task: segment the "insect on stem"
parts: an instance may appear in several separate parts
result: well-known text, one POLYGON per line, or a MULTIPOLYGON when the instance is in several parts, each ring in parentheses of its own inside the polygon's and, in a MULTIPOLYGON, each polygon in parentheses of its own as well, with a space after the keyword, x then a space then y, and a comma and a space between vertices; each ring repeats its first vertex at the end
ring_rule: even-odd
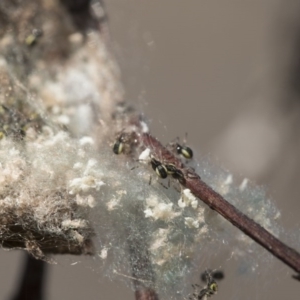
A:
POLYGON ((186 167, 182 162, 160 143, 156 138, 147 133, 143 133, 139 135, 139 143, 144 145, 150 148, 153 155, 159 155, 163 161, 173 164, 183 175, 185 179, 179 182, 185 187, 191 190, 194 195, 200 199, 212 209, 216 211, 231 223, 279 259, 284 263, 289 266, 299 274, 300 272, 300 255, 298 252, 286 245, 253 220, 248 217, 233 206, 204 182, 199 178, 201 177, 191 169, 186 167))

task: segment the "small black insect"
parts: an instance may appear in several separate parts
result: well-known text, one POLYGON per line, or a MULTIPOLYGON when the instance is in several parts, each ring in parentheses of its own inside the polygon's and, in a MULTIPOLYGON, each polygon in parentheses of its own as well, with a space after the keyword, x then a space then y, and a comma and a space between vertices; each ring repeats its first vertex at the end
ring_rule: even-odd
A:
POLYGON ((120 136, 116 141, 113 147, 113 152, 118 155, 119 154, 121 154, 124 148, 124 144, 122 140, 122 136, 120 136))
POLYGON ((185 178, 181 170, 177 169, 175 165, 171 164, 166 164, 165 166, 167 170, 167 173, 173 177, 174 179, 178 179, 180 183, 184 183, 185 182, 185 178))
POLYGON ((177 169, 175 165, 173 164, 166 164, 165 166, 167 170, 168 175, 174 175, 176 173, 177 169))
POLYGON ((207 271, 214 280, 219 280, 217 281, 224 279, 225 276, 223 271, 219 270, 213 270, 215 271, 208 270, 204 272, 200 275, 201 280, 204 282, 206 282, 207 278, 206 272, 207 274, 207 271))
POLYGON ((188 298, 191 300, 196 300, 207 299, 207 298, 212 296, 217 293, 218 287, 218 286, 212 275, 212 274, 214 274, 209 271, 205 271, 202 275, 203 276, 204 275, 205 276, 206 286, 201 289, 200 288, 198 284, 195 284, 191 286, 194 288, 194 292, 192 296, 188 298))
POLYGON ((131 154, 135 149, 137 142, 135 135, 135 132, 126 132, 122 131, 118 136, 113 146, 113 152, 118 155, 119 154, 123 153, 126 154, 131 154))
POLYGON ((25 42, 26 45, 28 46, 32 46, 37 43, 38 38, 39 38, 43 35, 43 31, 40 29, 38 29, 36 28, 32 30, 30 34, 26 37, 25 42))
POLYGON ((168 172, 166 166, 164 165, 159 161, 154 158, 152 158, 151 161, 151 165, 154 171, 156 172, 158 176, 162 178, 166 178, 168 176, 168 172))
POLYGON ((183 146, 177 143, 176 144, 176 148, 177 154, 181 155, 185 158, 188 159, 192 159, 193 157, 193 152, 191 148, 187 146, 183 146))

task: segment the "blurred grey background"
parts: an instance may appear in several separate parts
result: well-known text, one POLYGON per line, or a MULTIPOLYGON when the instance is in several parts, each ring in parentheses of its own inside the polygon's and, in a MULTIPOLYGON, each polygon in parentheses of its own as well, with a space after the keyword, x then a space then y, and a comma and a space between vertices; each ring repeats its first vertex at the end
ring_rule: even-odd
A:
MULTIPOLYGON (((182 138, 188 132, 188 143, 195 150, 197 159, 209 158, 217 164, 232 171, 239 180, 245 177, 266 187, 267 193, 274 201, 282 213, 282 226, 294 234, 294 239, 290 236, 282 237, 291 245, 300 249, 299 226, 300 162, 299 158, 300 142, 299 136, 300 104, 300 1, 266 0, 223 1, 219 0, 151 0, 111 0, 104 2, 107 10, 113 51, 120 65, 127 101, 134 103, 150 122, 151 132, 166 143, 178 136, 182 138)), ((58 265, 51 267, 48 274, 47 299, 134 299, 132 291, 121 284, 104 279, 91 258, 61 258, 58 265)), ((277 300, 287 297, 293 299, 299 298, 300 284, 291 278, 291 271, 278 262, 271 273, 273 278, 262 278, 261 284, 268 280, 269 287, 261 294, 257 286, 245 287, 245 296, 253 295, 254 299, 277 300)), ((15 287, 24 253, 1 251, 1 280, 0 299, 7 299, 15 287)), ((234 299, 235 283, 227 277, 220 285, 220 290, 215 299, 234 299)))

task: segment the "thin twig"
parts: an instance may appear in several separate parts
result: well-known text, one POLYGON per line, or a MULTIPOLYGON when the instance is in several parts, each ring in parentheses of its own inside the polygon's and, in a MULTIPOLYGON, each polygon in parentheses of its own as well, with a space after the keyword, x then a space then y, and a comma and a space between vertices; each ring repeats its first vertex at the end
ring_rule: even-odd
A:
POLYGON ((241 212, 228 202, 204 182, 200 178, 192 169, 188 168, 155 138, 147 133, 143 133, 137 136, 139 144, 149 148, 154 156, 159 157, 162 161, 174 164, 184 175, 184 179, 181 183, 182 185, 191 190, 191 192, 211 208, 217 212, 251 238, 279 259, 298 273, 300 273, 300 254, 296 251, 286 245, 261 226, 241 212))
POLYGON ((29 254, 25 253, 26 257, 25 258, 25 262, 24 269, 21 275, 19 286, 17 290, 15 295, 10 299, 15 300, 24 300, 28 299, 35 300, 40 300, 44 299, 45 293, 44 289, 45 283, 45 277, 47 269, 47 265, 44 261, 38 260, 33 257, 29 254))

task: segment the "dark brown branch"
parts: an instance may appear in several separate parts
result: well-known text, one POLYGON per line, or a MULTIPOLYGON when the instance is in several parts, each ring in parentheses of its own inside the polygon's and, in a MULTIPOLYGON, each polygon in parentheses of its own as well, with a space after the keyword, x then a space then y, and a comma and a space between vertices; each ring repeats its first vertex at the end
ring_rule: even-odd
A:
POLYGON ((153 155, 160 158, 162 161, 174 164, 184 175, 185 180, 181 183, 195 195, 212 209, 216 211, 231 223, 279 259, 298 273, 300 273, 300 254, 296 251, 286 245, 261 226, 245 215, 224 199, 221 195, 216 192, 205 183, 200 178, 192 169, 188 168, 156 139, 149 134, 145 133, 137 136, 141 145, 150 148, 153 155))
POLYGON ((25 249, 33 255, 38 259, 44 259, 47 257, 44 254, 55 254, 90 255, 94 255, 94 248, 92 240, 90 238, 84 239, 83 243, 79 243, 75 240, 69 239, 65 236, 52 235, 44 233, 44 234, 37 231, 30 231, 25 232, 21 225, 18 232, 17 230, 12 236, 7 231, 7 238, 1 239, 1 246, 5 248, 12 249, 25 249), (37 256, 34 253, 34 249, 38 247, 43 255, 43 257, 37 256), (34 245, 30 243, 34 241, 34 245), (25 239, 28 235, 28 240, 25 239))
MULTIPOLYGON (((51 263, 53 260, 47 255, 52 254, 90 255, 94 254, 94 247, 91 239, 94 235, 94 232, 92 228, 86 228, 78 230, 72 229, 66 229, 65 231, 57 232, 50 232, 46 230, 42 230, 35 221, 30 218, 30 214, 25 214, 21 217, 28 222, 18 224, 18 218, 13 211, 8 210, 4 210, 4 212, 0 214, 1 232, 1 238, 0 243, 2 247, 12 249, 25 249, 36 259, 40 259, 51 263), (73 237, 77 235, 82 236, 84 240, 80 241, 73 237)), ((68 208, 71 209, 76 210, 75 206, 72 208, 68 208)))
POLYGON ((12 300, 24 300, 28 299, 35 300, 40 300, 45 299, 45 293, 44 288, 45 284, 45 277, 47 269, 47 265, 44 261, 38 260, 33 257, 27 253, 25 253, 24 265, 24 269, 21 275, 20 280, 19 287, 16 293, 12 298, 12 300))

